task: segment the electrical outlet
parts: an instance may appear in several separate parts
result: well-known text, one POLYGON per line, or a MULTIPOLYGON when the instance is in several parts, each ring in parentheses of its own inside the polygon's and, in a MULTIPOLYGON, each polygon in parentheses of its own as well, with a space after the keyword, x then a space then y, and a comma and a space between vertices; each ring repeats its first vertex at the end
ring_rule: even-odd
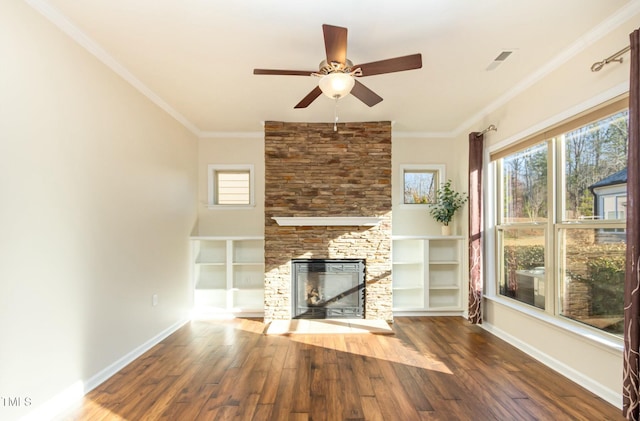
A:
POLYGON ((153 294, 152 297, 152 306, 154 306, 154 307, 158 305, 158 294, 153 294))

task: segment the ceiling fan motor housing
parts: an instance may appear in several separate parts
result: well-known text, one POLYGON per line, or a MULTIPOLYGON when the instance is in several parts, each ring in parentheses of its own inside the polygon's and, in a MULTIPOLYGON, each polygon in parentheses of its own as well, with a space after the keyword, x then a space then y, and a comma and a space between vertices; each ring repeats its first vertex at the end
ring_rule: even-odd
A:
POLYGON ((337 72, 344 73, 351 73, 352 68, 353 64, 350 60, 346 59, 345 63, 335 62, 328 63, 326 59, 319 63, 319 74, 324 75, 337 72))

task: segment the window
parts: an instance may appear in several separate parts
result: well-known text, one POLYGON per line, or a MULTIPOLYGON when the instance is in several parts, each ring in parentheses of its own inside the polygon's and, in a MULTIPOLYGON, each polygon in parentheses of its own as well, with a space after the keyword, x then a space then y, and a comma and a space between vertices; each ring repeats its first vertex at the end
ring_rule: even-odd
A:
POLYGON ((498 242, 500 251, 501 275, 498 289, 500 294, 542 309, 546 308, 545 298, 546 286, 546 260, 545 251, 548 240, 548 200, 549 184, 548 167, 549 149, 546 141, 507 156, 498 162, 501 170, 500 195, 501 223, 498 230, 498 242))
POLYGON ((557 316, 569 319, 621 337, 623 326, 623 291, 625 264, 626 173, 628 112, 625 101, 621 100, 529 140, 492 155, 495 194, 497 291, 500 295, 557 316))
POLYGON ((401 170, 403 193, 403 204, 408 205, 425 205, 435 203, 435 193, 437 189, 444 180, 444 165, 402 165, 401 170))
POLYGON ((217 208, 250 207, 254 205, 254 178, 252 165, 208 165, 208 172, 209 196, 209 208, 217 208))

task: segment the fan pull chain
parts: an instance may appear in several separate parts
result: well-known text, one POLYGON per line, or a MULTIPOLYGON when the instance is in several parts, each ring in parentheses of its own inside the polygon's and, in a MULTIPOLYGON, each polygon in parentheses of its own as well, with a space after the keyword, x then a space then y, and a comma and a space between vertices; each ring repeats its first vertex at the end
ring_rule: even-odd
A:
POLYGON ((339 97, 337 96, 335 97, 334 114, 334 132, 337 131, 338 113, 338 101, 339 97))

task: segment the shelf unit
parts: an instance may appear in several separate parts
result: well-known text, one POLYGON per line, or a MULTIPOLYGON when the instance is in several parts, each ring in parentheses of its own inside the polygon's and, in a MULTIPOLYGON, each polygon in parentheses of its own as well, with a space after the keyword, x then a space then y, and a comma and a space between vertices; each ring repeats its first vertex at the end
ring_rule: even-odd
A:
POLYGON ((465 237, 459 236, 394 236, 392 252, 393 258, 393 311, 399 313, 405 312, 411 313, 434 312, 462 314, 462 295, 463 245, 465 237))
POLYGON ((250 315, 260 316, 264 311, 264 239, 260 237, 222 237, 198 236, 192 237, 194 300, 194 309, 201 313, 216 313, 250 315))

